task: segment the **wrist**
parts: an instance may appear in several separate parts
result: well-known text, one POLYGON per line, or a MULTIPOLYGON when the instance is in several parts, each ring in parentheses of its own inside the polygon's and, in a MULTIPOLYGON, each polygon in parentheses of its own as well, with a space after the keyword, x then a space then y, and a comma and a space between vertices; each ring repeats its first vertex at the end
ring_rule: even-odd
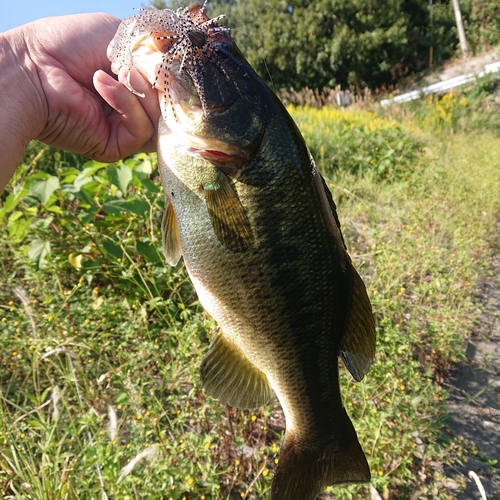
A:
POLYGON ((44 116, 46 116, 46 106, 36 67, 31 59, 27 44, 27 27, 23 26, 0 34, 0 59, 1 63, 0 78, 0 150, 2 154, 0 161, 0 192, 2 191, 15 169, 21 161, 23 154, 30 140, 39 135, 44 126, 44 116))

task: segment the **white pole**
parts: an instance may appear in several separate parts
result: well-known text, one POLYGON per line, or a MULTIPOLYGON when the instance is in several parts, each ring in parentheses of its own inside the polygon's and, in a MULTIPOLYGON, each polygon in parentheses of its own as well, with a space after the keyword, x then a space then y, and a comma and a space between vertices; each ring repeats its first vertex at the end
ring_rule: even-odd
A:
POLYGON ((452 0, 454 9, 459 39, 462 52, 464 59, 468 54, 468 47, 467 43, 463 24, 461 14, 459 3, 459 0, 452 0))

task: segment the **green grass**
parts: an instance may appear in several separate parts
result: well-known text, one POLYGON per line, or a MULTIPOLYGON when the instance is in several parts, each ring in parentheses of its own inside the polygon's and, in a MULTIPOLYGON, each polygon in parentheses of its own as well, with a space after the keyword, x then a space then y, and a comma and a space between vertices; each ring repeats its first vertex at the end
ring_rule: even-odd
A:
MULTIPOLYGON (((4 498, 69 499, 120 498, 174 499, 267 498, 284 427, 278 404, 246 413, 225 407, 203 393, 197 368, 216 327, 199 304, 183 266, 168 268, 161 254, 159 229, 163 200, 152 155, 137 155, 109 167, 34 143, 3 197, 0 212, 0 360, 0 490, 4 498), (122 469, 135 457, 139 460, 126 476, 122 469)), ((423 118, 432 116, 436 103, 428 102, 420 112, 422 126, 364 111, 335 112, 305 108, 292 110, 333 192, 350 253, 368 287, 377 319, 378 345, 376 361, 363 383, 353 383, 345 370, 340 371, 343 396, 373 471, 373 485, 384 498, 408 498, 418 490, 420 497, 454 498, 446 489, 441 465, 463 459, 464 441, 451 439, 444 429, 446 393, 440 385, 451 363, 463 355, 464 337, 480 311, 474 300, 476 278, 488 268, 491 241, 500 207, 500 139, 493 131, 454 129, 437 122, 430 131, 423 118)), ((366 485, 329 489, 324 498, 370 498, 366 485)))

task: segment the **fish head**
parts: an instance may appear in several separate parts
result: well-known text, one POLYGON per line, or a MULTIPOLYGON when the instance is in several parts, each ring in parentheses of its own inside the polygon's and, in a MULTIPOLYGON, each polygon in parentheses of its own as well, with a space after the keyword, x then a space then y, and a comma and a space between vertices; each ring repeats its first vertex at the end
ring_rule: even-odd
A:
MULTIPOLYGON (((240 53, 227 28, 217 23, 218 17, 209 19, 202 4, 197 3, 177 11, 148 9, 123 21, 108 49, 108 57, 112 62, 112 71, 116 73, 136 68, 158 91, 163 121, 161 133, 175 135, 185 151, 191 155, 198 155, 213 163, 230 168, 239 168, 248 162, 260 144, 266 120, 265 107, 254 87, 264 86, 240 53)), ((126 78, 126 84, 131 91, 130 81, 126 78)))

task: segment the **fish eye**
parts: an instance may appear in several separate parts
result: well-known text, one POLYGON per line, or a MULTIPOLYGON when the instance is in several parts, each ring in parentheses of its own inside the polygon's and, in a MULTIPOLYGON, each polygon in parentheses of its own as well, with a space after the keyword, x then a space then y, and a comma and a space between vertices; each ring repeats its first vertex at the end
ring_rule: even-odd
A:
POLYGON ((201 31, 195 30, 194 30, 187 33, 187 36, 191 43, 193 45, 196 47, 201 48, 206 44, 207 40, 207 38, 206 34, 201 31))

